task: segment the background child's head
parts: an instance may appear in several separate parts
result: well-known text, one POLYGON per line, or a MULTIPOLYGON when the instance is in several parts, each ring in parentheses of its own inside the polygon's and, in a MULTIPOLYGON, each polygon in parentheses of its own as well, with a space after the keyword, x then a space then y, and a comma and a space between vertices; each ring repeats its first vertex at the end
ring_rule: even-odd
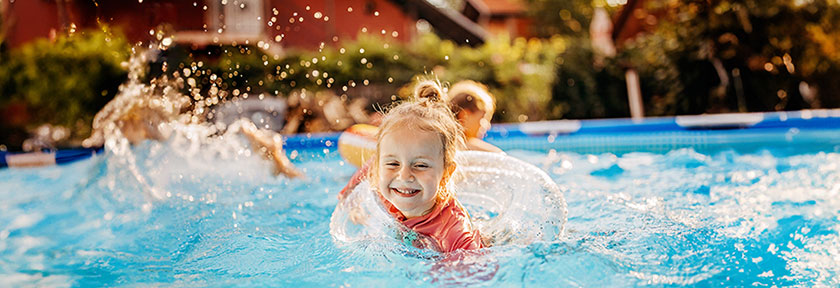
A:
POLYGON ((464 132, 467 137, 483 137, 483 135, 490 127, 490 122, 495 110, 495 100, 483 84, 469 80, 465 80, 456 83, 450 88, 446 99, 452 112, 456 115, 458 119, 464 128, 464 132))
POLYGON ((436 81, 425 81, 418 84, 415 90, 416 101, 403 103, 391 109, 383 119, 377 138, 377 146, 374 160, 373 179, 377 180, 379 192, 407 217, 419 216, 430 210, 436 202, 448 200, 452 196, 450 189, 444 188, 455 168, 455 152, 464 147, 464 136, 461 128, 446 105, 441 101, 442 91, 436 81))

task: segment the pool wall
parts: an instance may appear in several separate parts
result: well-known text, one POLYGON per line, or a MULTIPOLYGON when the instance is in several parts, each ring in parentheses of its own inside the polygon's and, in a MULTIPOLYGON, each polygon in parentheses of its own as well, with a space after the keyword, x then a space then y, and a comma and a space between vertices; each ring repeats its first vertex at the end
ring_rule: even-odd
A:
MULTIPOLYGON (((724 148, 737 146, 741 149, 786 143, 790 145, 809 145, 829 150, 837 150, 840 146, 840 109, 826 110, 804 110, 800 111, 702 115, 667 117, 653 117, 636 120, 626 118, 583 120, 558 120, 520 123, 495 124, 487 133, 485 140, 504 149, 547 150, 567 151, 581 153, 623 153, 636 151, 661 152, 690 147, 699 150, 724 148)), ((0 168, 17 165, 21 162, 31 161, 39 163, 62 164, 88 158, 103 151, 99 148, 62 149, 55 151, 46 151, 40 154, 4 152, 0 150, 0 168)), ((332 152, 336 150, 339 132, 329 133, 309 133, 293 135, 286 138, 285 147, 286 151, 309 150, 332 152)))
MULTIPOLYGON (((519 149, 540 151, 551 150, 585 153, 623 153, 636 151, 663 152, 689 147, 701 150, 737 147, 743 149, 786 143, 790 145, 812 145, 831 150, 840 146, 840 109, 828 110, 809 110, 786 112, 723 114, 667 117, 654 117, 635 120, 627 118, 583 120, 558 120, 520 123, 496 124, 487 133, 485 140, 506 150, 519 149)), ((290 151, 311 149, 335 151, 339 133, 320 134, 299 134, 286 139, 286 149, 290 151)))

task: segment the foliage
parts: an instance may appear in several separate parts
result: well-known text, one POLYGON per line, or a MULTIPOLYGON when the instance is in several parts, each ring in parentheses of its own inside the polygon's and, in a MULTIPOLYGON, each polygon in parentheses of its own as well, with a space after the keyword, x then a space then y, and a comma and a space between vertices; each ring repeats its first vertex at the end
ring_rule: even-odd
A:
POLYGON ((589 31, 589 23, 591 22, 593 11, 593 1, 589 0, 558 1, 552 0, 529 0, 529 12, 530 16, 535 22, 534 28, 536 35, 543 37, 551 37, 555 35, 561 35, 577 37, 588 35, 589 31))
POLYGON ((593 65, 594 53, 587 40, 578 38, 574 41, 577 45, 571 46, 557 60, 556 80, 552 84, 552 103, 564 108, 556 118, 571 118, 575 119, 588 118, 627 117, 629 113, 623 71, 615 59, 607 59, 605 64, 599 66, 593 65))
MULTIPOLYGON (((382 105, 410 93, 406 88, 419 77, 436 78, 446 84, 468 79, 485 83, 498 100, 495 121, 517 121, 568 118, 628 117, 625 71, 631 67, 638 72, 647 116, 736 111, 759 111, 840 106, 840 27, 840 2, 825 0, 784 1, 730 0, 715 1, 685 0, 645 0, 643 8, 655 16, 656 28, 619 45, 616 56, 599 55, 590 45, 589 27, 595 6, 616 14, 621 0, 582 0, 562 1, 528 0, 538 39, 511 39, 497 36, 478 47, 460 46, 431 34, 418 35, 410 44, 365 32, 353 40, 325 46, 317 51, 286 51, 281 55, 273 55, 253 45, 208 46, 197 52, 178 46, 170 47, 151 68, 148 80, 164 71, 185 78, 184 92, 202 106, 218 105, 234 97, 288 95, 297 90, 332 91, 344 101, 362 96, 382 105)), ((0 39, 0 108, 25 102, 34 126, 43 122, 73 127, 77 137, 84 136, 96 111, 113 96, 126 74, 120 63, 128 58, 129 46, 123 38, 106 29, 102 31, 87 31, 49 41, 43 39, 10 51, 0 39)))
POLYGON ((28 43, 9 52, 8 58, 0 63, 0 84, 3 96, 0 100, 0 108, 14 104, 25 103, 29 116, 28 129, 47 122, 73 128, 75 137, 84 137, 89 133, 91 121, 96 112, 115 95, 119 86, 125 80, 127 73, 120 63, 128 59, 130 49, 125 39, 107 28, 95 31, 83 31, 67 36, 60 36, 52 41, 43 39, 28 43))
MULTIPOLYGON (((840 2, 823 0, 803 1, 760 1, 749 0, 705 2, 689 0, 669 0, 669 8, 676 12, 667 17, 654 34, 679 44, 666 51, 677 64, 699 59, 712 61, 719 59, 731 80, 726 98, 741 98, 742 106, 732 105, 728 109, 756 111, 791 109, 826 106, 833 107, 840 105, 840 98, 835 81, 825 81, 835 77, 840 69, 840 53, 836 48, 840 38, 840 2), (816 87, 820 98, 809 101, 800 94, 800 86, 803 82, 816 87)), ((705 80, 681 77, 686 85, 705 80)), ((729 103, 738 103, 730 99, 729 103)))
POLYGON ((251 94, 286 95, 297 89, 305 89, 309 91, 332 90, 343 98, 366 97, 379 104, 386 105, 398 94, 399 87, 412 83, 418 77, 434 77, 445 83, 453 83, 460 80, 469 79, 486 83, 498 99, 497 120, 512 121, 543 118, 562 115, 563 109, 542 109, 550 105, 554 66, 557 55, 565 49, 566 41, 560 37, 544 40, 507 39, 501 38, 492 40, 480 48, 461 47, 450 41, 442 40, 433 34, 420 35, 414 42, 406 44, 388 41, 380 37, 361 34, 356 40, 342 42, 334 47, 325 47, 319 51, 291 51, 283 57, 270 56, 255 47, 243 46, 225 46, 216 51, 220 57, 213 59, 197 59, 187 52, 169 51, 170 67, 203 71, 200 75, 191 74, 200 95, 205 93, 214 85, 225 91, 237 91, 221 97, 220 102, 247 92, 251 94), (204 66, 200 69, 192 69, 200 62, 204 66), (187 55, 182 57, 172 57, 173 53, 187 55), (379 94, 385 97, 375 97, 371 91, 379 94), (366 90, 357 90, 363 87, 371 88, 366 90))
MULTIPOLYGON (((550 90, 551 96, 547 106, 548 112, 545 119, 568 118, 590 118, 623 117, 629 116, 626 85, 624 79, 624 69, 630 65, 627 60, 634 58, 621 55, 606 57, 595 52, 592 48, 589 27, 596 7, 600 7, 609 12, 616 12, 619 8, 606 5, 605 1, 579 0, 563 1, 529 0, 529 14, 535 22, 534 29, 535 34, 544 38, 562 36, 568 47, 560 51, 555 60, 555 68, 550 90)), ((646 80, 647 71, 640 71, 640 76, 646 80)), ((649 83, 655 85, 659 83, 643 81, 643 85, 649 83)), ((642 91, 648 91, 645 86, 642 91)))
MULTIPOLYGON (((618 43, 619 54, 601 60, 585 45, 575 46, 566 52, 575 57, 562 57, 564 64, 559 66, 553 94, 554 101, 568 101, 586 109, 569 111, 568 117, 613 117, 626 115, 626 90, 622 88, 625 68, 632 67, 639 73, 646 114, 651 116, 716 112, 786 110, 840 106, 840 84, 834 80, 840 72, 840 3, 826 0, 800 1, 770 1, 740 0, 718 1, 680 0, 644 1, 644 10, 658 22, 655 29, 624 43, 618 43)), ((618 1, 592 1, 588 0, 558 1, 531 0, 531 13, 537 23, 537 33, 544 36, 559 33, 573 37, 579 43, 589 43, 588 31, 585 27, 591 20, 593 6, 603 6, 614 13, 619 11, 606 5, 618 1), (583 29, 575 29, 579 23, 583 29)))
MULTIPOLYGON (((6 31, 4 20, 3 13, 0 13, 0 96, 9 95, 8 92, 10 84, 8 83, 9 81, 7 74, 10 72, 5 68, 8 62, 9 57, 8 52, 7 45, 5 41, 6 31)), ((0 97, 1 102, 6 97, 0 97)))

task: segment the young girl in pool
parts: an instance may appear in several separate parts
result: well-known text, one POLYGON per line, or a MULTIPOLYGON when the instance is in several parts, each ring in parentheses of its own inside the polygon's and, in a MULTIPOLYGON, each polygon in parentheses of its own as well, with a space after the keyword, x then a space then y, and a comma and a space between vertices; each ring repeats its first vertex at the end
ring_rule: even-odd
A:
MULTIPOLYGON (((484 84, 470 80, 463 80, 456 83, 449 88, 449 93, 445 94, 434 94, 442 100, 450 110, 462 127, 465 144, 464 150, 504 153, 501 149, 481 139, 491 126, 490 121, 494 113, 495 107, 495 99, 484 84)), ((339 198, 342 198, 345 193, 355 188, 366 176, 369 172, 371 161, 368 161, 353 175, 348 183, 339 194, 339 198)), ((415 93, 414 98, 419 100, 425 96, 415 93)), ((362 157, 368 159, 373 157, 362 157)))
MULTIPOLYGON (((476 249, 484 247, 479 231, 474 227, 466 210, 456 198, 449 182, 456 168, 455 152, 464 146, 463 130, 441 99, 442 91, 435 81, 427 81, 419 84, 415 91, 418 101, 400 104, 391 110, 383 119, 377 137, 376 152, 374 156, 369 178, 383 206, 391 216, 411 230, 431 239, 431 247, 423 247, 445 252, 449 252, 461 249, 476 249)), ((420 246, 421 241, 410 241, 416 246, 420 246)))

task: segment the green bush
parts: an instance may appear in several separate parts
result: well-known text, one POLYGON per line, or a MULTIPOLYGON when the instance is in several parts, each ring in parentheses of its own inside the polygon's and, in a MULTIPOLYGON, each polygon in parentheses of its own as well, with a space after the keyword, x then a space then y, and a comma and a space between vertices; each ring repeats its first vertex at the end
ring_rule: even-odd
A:
MULTIPOLYGON (((646 116, 656 116, 733 111, 754 111, 807 108, 798 91, 799 82, 804 81, 817 88, 820 98, 809 107, 838 107, 838 82, 833 80, 840 70, 839 35, 837 31, 838 6, 822 1, 797 6, 781 1, 768 8, 749 1, 721 1, 711 4, 688 0, 650 4, 649 11, 667 10, 658 20, 657 29, 620 45, 618 54, 610 57, 597 56, 590 45, 588 26, 593 12, 591 0, 565 2, 530 0, 532 12, 542 39, 511 39, 497 37, 478 47, 460 46, 431 34, 418 35, 412 43, 399 43, 377 35, 361 34, 354 40, 326 46, 318 51, 288 51, 284 57, 268 56, 255 47, 222 47, 215 58, 205 60, 203 77, 216 74, 217 80, 197 80, 199 91, 206 91, 208 83, 216 83, 222 90, 283 95, 297 89, 332 90, 338 95, 372 98, 371 88, 385 95, 406 96, 408 89, 397 90, 421 77, 436 77, 446 84, 469 78, 486 84, 498 100, 495 121, 515 121, 569 118, 629 117, 625 71, 631 67, 638 72, 646 116), (723 84, 717 73, 720 66, 730 79, 723 84), (790 44, 798 41, 811 44, 800 47, 790 44)), ((181 67, 194 66, 197 60, 191 58, 181 62, 181 67)), ((608 11, 616 12, 616 8, 606 7, 608 11)), ((374 99, 390 101, 389 97, 374 99)))
MULTIPOLYGON (((625 69, 632 66, 639 74, 646 115, 653 116, 733 111, 756 111, 840 106, 840 47, 840 5, 828 0, 794 1, 773 0, 767 3, 728 0, 707 2, 691 0, 650 1, 643 5, 657 16, 657 29, 620 45, 618 55, 601 59, 590 46, 588 26, 593 14, 593 5, 604 5, 603 1, 576 0, 570 1, 527 0, 540 39, 492 38, 479 47, 461 46, 432 34, 421 34, 408 44, 375 34, 362 33, 354 40, 328 45, 317 51, 286 50, 283 56, 270 55, 253 45, 211 46, 195 52, 179 45, 164 51, 158 62, 152 63, 146 81, 160 75, 164 62, 169 73, 185 78, 184 93, 191 95, 198 107, 214 106, 233 97, 264 95, 288 95, 295 90, 331 90, 342 98, 365 97, 384 105, 397 95, 405 97, 409 89, 403 89, 421 77, 435 77, 447 84, 467 79, 485 83, 497 99, 496 122, 573 118, 628 117, 625 69), (817 92, 815 100, 799 94, 804 81, 817 92), (723 84, 718 74, 722 70, 730 80, 723 84)), ((53 40, 40 40, 9 50, 0 33, 0 110, 24 107, 29 116, 27 127, 0 127, 0 143, 8 143, 7 131, 23 131, 43 123, 71 127, 76 139, 88 136, 91 118, 115 93, 128 74, 120 64, 128 59, 130 47, 124 38, 106 28, 100 31, 85 31, 53 40)), ((604 7, 615 13, 616 7, 604 7)))
MULTIPOLYGON (((676 0, 672 1, 645 1, 631 17, 647 12, 644 21, 657 23, 652 31, 643 32, 630 42, 618 43, 619 54, 603 60, 603 65, 597 65, 587 46, 571 47, 567 53, 579 55, 571 58, 563 56, 553 94, 554 101, 564 101, 588 108, 582 111, 571 110, 563 117, 605 117, 626 116, 626 88, 622 88, 625 68, 632 67, 638 71, 646 115, 652 116, 742 111, 792 110, 808 108, 831 108, 840 107, 840 82, 835 80, 840 73, 840 5, 829 0, 799 1, 772 0, 768 1, 738 0, 710 1, 676 0), (800 94, 800 85, 811 87, 811 96, 800 94)), ((607 7, 603 1, 576 0, 566 1, 529 0, 529 11, 535 22, 535 32, 543 38, 558 33, 588 43, 589 32, 586 25, 591 22, 593 7, 599 5, 614 13, 618 12, 617 7, 607 7)))
MULTIPOLYGON (((497 99, 496 121, 521 121, 527 119, 544 119, 560 114, 544 108, 551 106, 551 84, 554 78, 555 58, 565 49, 566 41, 559 37, 546 40, 535 40, 496 38, 477 48, 459 46, 449 40, 442 40, 433 34, 424 34, 408 44, 391 43, 374 36, 360 36, 357 41, 345 42, 335 47, 328 47, 319 52, 305 52, 292 58, 299 59, 299 63, 291 63, 290 69, 280 68, 280 83, 295 82, 297 88, 303 87, 311 90, 328 89, 336 90, 338 94, 359 85, 373 85, 389 89, 410 84, 418 77, 437 78, 447 84, 466 79, 482 82, 488 86, 497 99), (311 73, 317 70, 317 74, 328 73, 329 77, 320 79, 311 73), (333 83, 328 86, 328 79, 333 79, 333 83)), ((280 84, 284 88, 295 88, 288 85, 280 84)), ((399 94, 395 91, 389 93, 399 94)))
POLYGON ((90 132, 92 118, 117 92, 119 85, 126 80, 127 73, 121 64, 129 58, 130 48, 124 37, 103 27, 102 30, 78 32, 68 36, 60 36, 53 41, 42 39, 26 44, 9 52, 0 63, 0 88, 3 96, 0 100, 0 108, 13 104, 18 105, 23 104, 30 116, 26 128, 30 128, 46 123, 68 127, 73 131, 73 138, 79 139, 87 136, 90 132))
MULTIPOLYGON (((253 46, 224 46, 209 52, 219 57, 198 59, 188 52, 176 49, 168 51, 169 67, 178 67, 177 71, 202 64, 200 76, 190 72, 199 94, 204 95, 214 83, 221 90, 239 92, 227 94, 218 100, 222 102, 233 96, 261 93, 272 95, 286 95, 295 89, 306 89, 310 91, 331 90, 340 96, 372 98, 368 94, 360 95, 352 90, 365 86, 381 90, 379 94, 397 96, 399 87, 410 84, 418 77, 435 77, 445 83, 452 83, 466 79, 478 81, 487 85, 498 100, 496 121, 509 121, 536 120, 562 116, 562 107, 551 108, 551 87, 554 78, 555 60, 568 43, 561 37, 544 40, 534 40, 497 38, 478 48, 460 46, 431 34, 422 35, 411 43, 390 42, 381 37, 362 34, 356 40, 342 42, 333 47, 325 47, 319 51, 289 51, 283 58, 270 56, 253 46)), ((382 99, 370 99, 386 105, 392 98, 386 97, 382 99)))
MULTIPOLYGON (((311 58, 325 55, 329 59, 339 59, 333 62, 319 62, 318 67, 323 71, 331 71, 343 90, 343 86, 364 85, 365 79, 372 85, 379 85, 387 87, 411 85, 417 78, 437 78, 445 84, 451 84, 461 80, 469 79, 484 83, 498 99, 496 119, 500 121, 516 121, 524 118, 537 119, 544 119, 547 115, 542 108, 547 106, 550 99, 550 85, 553 80, 554 60, 565 44, 561 38, 549 40, 535 40, 496 38, 477 48, 459 46, 449 40, 442 40, 433 34, 425 34, 406 44, 384 42, 376 37, 360 37, 358 41, 345 43, 336 48, 325 48, 323 54, 311 53, 304 58, 311 58), (337 63, 342 63, 339 69, 332 68, 337 63)), ((392 92, 404 98, 409 94, 408 90, 392 92)))

